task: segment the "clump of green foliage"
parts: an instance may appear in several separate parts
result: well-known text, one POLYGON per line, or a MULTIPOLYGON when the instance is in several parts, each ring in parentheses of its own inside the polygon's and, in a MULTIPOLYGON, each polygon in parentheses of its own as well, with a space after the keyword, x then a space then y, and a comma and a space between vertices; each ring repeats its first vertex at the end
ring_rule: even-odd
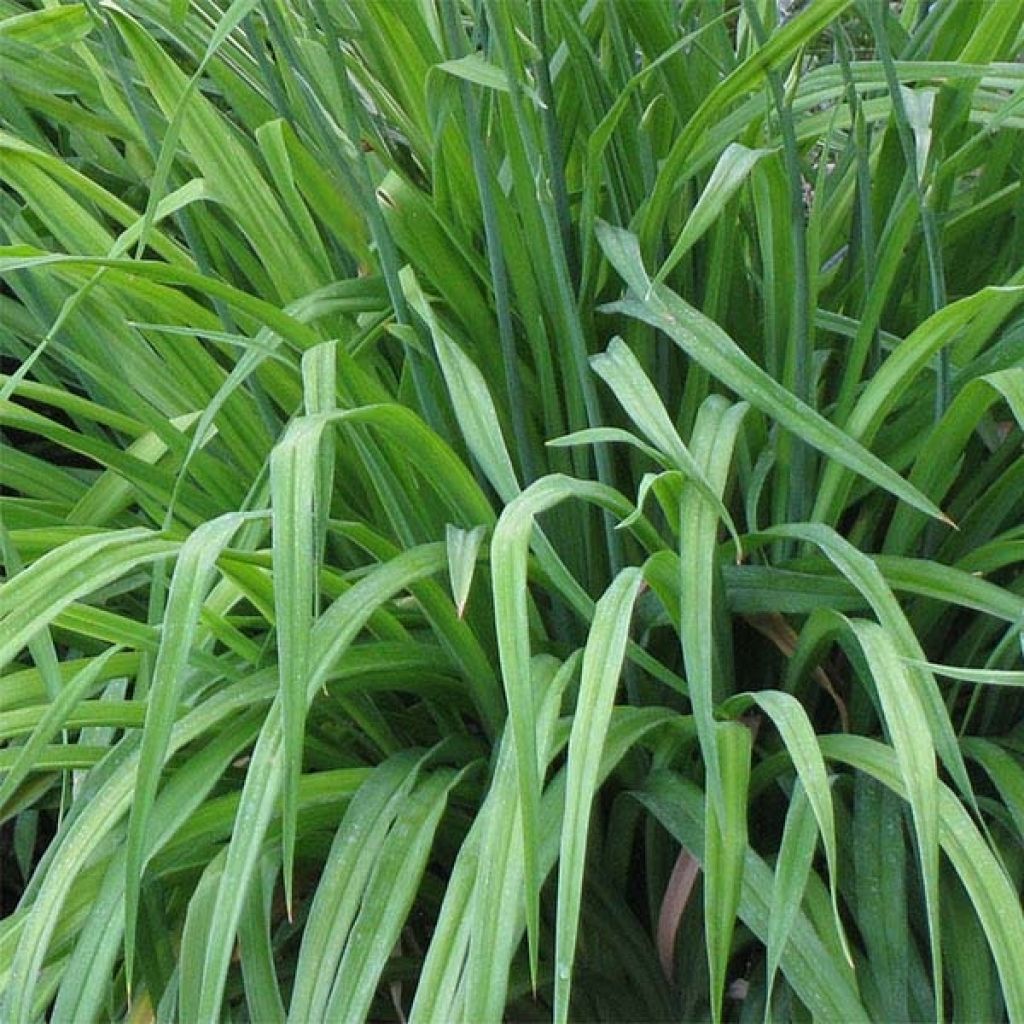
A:
POLYGON ((1024 529, 1024 121, 1023 4, 966 0, 814 0, 801 6, 762 0, 140 0, 67 3, 0 0, 0 770, 0 1016, 4 1021, 679 1020, 1024 1020, 1024 735, 1021 716, 1024 529))

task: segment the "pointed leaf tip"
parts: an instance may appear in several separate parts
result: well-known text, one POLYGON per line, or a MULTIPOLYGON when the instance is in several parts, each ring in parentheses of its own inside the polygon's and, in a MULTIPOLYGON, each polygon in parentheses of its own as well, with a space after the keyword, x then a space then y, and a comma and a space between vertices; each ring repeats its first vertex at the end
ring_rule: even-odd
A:
POLYGON ((598 220, 595 227, 595 232, 602 250, 609 261, 633 292, 638 296, 647 295, 653 290, 653 284, 645 267, 638 239, 635 235, 623 228, 612 225, 602 220, 598 220))
POLYGON ((482 525, 467 530, 448 524, 446 528, 446 538, 449 574, 452 595, 459 619, 462 619, 467 604, 475 570, 477 557, 486 532, 486 527, 482 525))

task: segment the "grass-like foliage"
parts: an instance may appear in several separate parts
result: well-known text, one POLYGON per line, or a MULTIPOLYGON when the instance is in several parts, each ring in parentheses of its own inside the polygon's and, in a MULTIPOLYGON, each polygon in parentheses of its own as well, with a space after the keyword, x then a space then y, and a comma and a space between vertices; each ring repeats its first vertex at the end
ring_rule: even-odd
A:
POLYGON ((1024 733, 1021 716, 1024 532, 1024 3, 1006 0, 160 0, 0 1, 0 813, 0 1018, 4 1021, 556 1021, 1024 1021, 1024 733))

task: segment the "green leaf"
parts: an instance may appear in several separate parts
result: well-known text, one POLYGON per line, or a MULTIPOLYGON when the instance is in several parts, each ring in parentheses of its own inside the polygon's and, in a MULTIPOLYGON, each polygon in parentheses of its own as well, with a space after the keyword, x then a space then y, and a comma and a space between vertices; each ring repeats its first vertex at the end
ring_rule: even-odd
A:
POLYGON ((770 1020, 770 1010, 776 974, 794 922, 800 909, 817 845, 818 832, 810 804, 799 778, 794 787, 785 819, 782 841, 777 859, 771 899, 768 934, 766 943, 768 979, 764 999, 766 1021, 770 1020))
POLYGON ((602 752, 624 659, 631 615, 642 581, 641 570, 630 568, 622 571, 597 603, 583 656, 580 685, 568 747, 566 794, 566 814, 561 833, 556 930, 554 1019, 562 1023, 568 1019, 573 962, 575 956, 589 824, 602 752))
MULTIPOLYGON (((721 665, 716 663, 713 603, 717 579, 717 513, 698 491, 684 490, 680 502, 678 585, 680 604, 680 637, 694 718, 703 756, 709 794, 721 820, 725 814, 724 796, 721 786, 714 715, 715 705, 722 695, 721 665)), ((734 447, 746 409, 744 405, 730 406, 722 397, 711 395, 702 405, 691 443, 711 486, 720 494, 724 488, 734 447)))
POLYGON ((46 49, 55 49, 78 42, 87 37, 92 27, 92 21, 86 4, 72 3, 0 18, 0 45, 6 41, 46 49))
POLYGON ((800 524, 777 527, 770 531, 771 535, 792 537, 815 544, 868 601, 897 656, 910 663, 905 674, 916 697, 931 736, 931 742, 961 792, 969 802, 973 802, 973 793, 949 715, 934 679, 927 670, 915 668, 913 663, 926 661, 921 645, 902 610, 878 569, 870 559, 829 528, 818 524, 800 524))
POLYGON ((450 524, 446 525, 446 541, 448 553, 449 576, 453 598, 459 617, 463 616, 471 588, 479 551, 487 530, 487 526, 478 526, 470 530, 464 530, 450 524))
MULTIPOLYGON (((938 785, 938 832, 941 845, 961 879, 981 922, 997 965, 1008 1015, 1012 1019, 1024 1015, 1024 980, 1017 969, 1017 952, 1024 941, 1024 919, 1012 885, 1001 863, 984 840, 962 804, 941 781, 938 785)), ((896 752, 884 745, 868 738, 850 735, 822 737, 822 750, 826 757, 842 760, 870 774, 899 795, 907 798, 896 752)))
POLYGON ((904 789, 910 804, 916 836, 926 902, 933 969, 933 984, 937 1016, 941 1016, 942 998, 941 935, 939 912, 939 889, 938 780, 934 747, 926 724, 927 718, 908 679, 890 636, 878 624, 854 621, 851 626, 867 660, 891 742, 896 754, 904 789))
MULTIPOLYGON (((792 695, 776 690, 764 690, 735 696, 723 705, 722 712, 737 714, 754 703, 771 718, 797 771, 800 788, 798 796, 795 791, 792 800, 806 802, 813 814, 826 856, 835 924, 848 962, 853 965, 840 915, 838 889, 839 849, 836 838, 833 802, 826 768, 812 723, 802 705, 792 695)), ((793 826, 795 832, 793 841, 799 850, 803 826, 798 820, 793 826)), ((775 936, 780 950, 784 944, 779 931, 775 936)))
POLYGON ((76 601, 127 574, 137 567, 175 554, 180 545, 146 529, 133 528, 87 536, 69 542, 37 560, 4 585, 0 593, 0 623, 3 627, 3 637, 0 641, 0 666, 6 665, 38 631, 76 601))
MULTIPOLYGON (((870 1018, 859 998, 851 972, 828 953, 807 917, 799 911, 790 929, 790 940, 782 952, 781 969, 796 995, 817 1019, 867 1022, 870 1018)), ((636 791, 635 796, 689 851, 702 858, 705 847, 705 809, 709 803, 708 797, 692 783, 670 772, 662 771, 652 775, 642 790, 636 791)), ((762 942, 767 941, 771 917, 771 895, 774 889, 773 872, 751 848, 746 846, 739 905, 739 916, 762 942)))
POLYGON ((282 804, 283 824, 283 867, 287 909, 291 918, 295 842, 296 838, 298 781, 301 771, 308 682, 311 666, 311 634, 315 616, 317 563, 313 505, 320 438, 326 425, 322 417, 305 417, 294 422, 271 454, 270 471, 275 579, 274 597, 279 663, 285 773, 282 804))
POLYGON ((909 1017, 912 940, 907 913, 907 852, 904 837, 904 806, 900 798, 869 776, 859 772, 855 780, 852 824, 855 915, 868 959, 870 978, 877 992, 876 1014, 897 1019, 909 1017))
POLYGON ((444 331, 434 315, 414 276, 407 269, 402 271, 402 282, 412 306, 428 325, 457 419, 466 443, 489 481, 504 501, 510 501, 521 490, 501 432, 497 411, 483 375, 476 366, 444 331))
POLYGON ((270 932, 272 925, 271 910, 273 893, 276 883, 279 865, 276 856, 265 856, 261 864, 261 870, 251 885, 246 906, 239 924, 239 948, 247 1002, 253 1019, 275 1024, 283 1024, 286 1018, 275 965, 275 953, 270 932))
POLYGON ((712 1016, 715 1021, 721 1021, 726 978, 736 918, 740 905, 747 850, 747 807, 752 739, 749 729, 738 723, 715 723, 715 743, 722 794, 721 804, 709 799, 705 804, 704 891, 705 928, 711 995, 712 1016))
POLYGON ((89 659, 81 669, 64 685, 55 699, 42 709, 27 741, 22 746, 11 749, 12 761, 0 786, 0 809, 5 808, 23 781, 32 771, 37 770, 36 761, 52 739, 67 723, 80 703, 103 679, 103 673, 111 659, 117 655, 119 649, 113 646, 97 658, 89 659))
POLYGON ((773 151, 765 149, 752 149, 734 142, 726 146, 698 200, 671 250, 654 279, 658 283, 663 282, 686 254, 697 243, 723 211, 728 203, 742 186, 759 160, 773 151))
POLYGON ((705 477, 704 473, 680 438, 661 400, 636 357, 621 338, 612 339, 605 353, 591 357, 591 365, 613 391, 627 413, 638 427, 669 461, 685 475, 715 509, 730 531, 737 548, 737 561, 743 556, 740 541, 730 514, 705 477))
POLYGON ((629 444, 638 449, 659 465, 665 465, 667 461, 663 453, 642 441, 629 431, 612 427, 599 427, 585 429, 547 441, 547 445, 553 447, 568 447, 578 445, 610 443, 620 443, 629 444))
MULTIPOLYGON (((883 421, 903 392, 939 350, 950 343, 960 334, 971 329, 973 321, 998 309, 1005 316, 1024 296, 1024 288, 987 288, 980 292, 944 307, 926 320, 891 353, 866 386, 844 426, 849 436, 866 445, 872 442, 883 421)), ((824 471, 813 515, 816 521, 835 522, 841 512, 851 481, 841 466, 833 461, 824 471)))
POLYGON ((437 70, 483 87, 507 93, 509 89, 507 77, 503 68, 488 61, 479 53, 469 53, 459 58, 442 62, 434 66, 437 70))
MULTIPOLYGON (((511 960, 522 939, 526 915, 522 897, 525 878, 525 847, 523 841, 521 787, 516 771, 518 752, 510 724, 502 737, 494 767, 492 786, 473 826, 480 829, 477 845, 466 850, 475 877, 466 916, 472 926, 451 966, 449 989, 459 983, 459 992, 450 998, 464 1000, 460 1012, 468 1019, 495 1019, 507 1002, 511 960)), ((537 732, 537 747, 544 766, 561 747, 554 736, 563 694, 578 670, 580 658, 578 652, 561 664, 546 654, 535 657, 530 666, 537 732)), ((541 822, 549 827, 543 831, 544 844, 537 852, 544 874, 556 856, 564 810, 553 787, 548 788, 541 801, 541 822)), ((422 1005, 418 991, 416 1005, 422 1005)))
POLYGON ((603 308, 608 312, 622 312, 662 330, 691 358, 724 384, 809 444, 920 510, 938 519, 949 521, 937 507, 883 462, 865 450, 842 431, 803 403, 754 363, 720 327, 662 285, 650 281, 644 268, 635 236, 606 224, 598 224, 598 237, 607 257, 636 296, 603 308))
POLYGON ((381 974, 394 948, 419 887, 439 822, 446 805, 448 794, 460 777, 454 771, 435 771, 407 799, 383 846, 367 887, 362 907, 350 933, 327 1008, 325 1020, 361 1020, 366 1018, 381 974))
MULTIPOLYGON (((325 283, 302 243, 289 224, 281 207, 234 131, 197 89, 203 69, 241 19, 256 6, 255 0, 234 0, 209 42, 203 61, 189 80, 138 23, 120 12, 114 17, 159 106, 169 118, 169 126, 161 150, 147 214, 154 209, 180 138, 201 168, 211 190, 229 208, 265 264, 280 294, 287 300, 306 294, 317 284, 325 283)), ((142 238, 148 233, 143 227, 142 238)))
MULTIPOLYGON (((211 921, 197 1005, 199 1018, 216 1012, 222 999, 236 931, 263 839, 284 783, 282 710, 280 696, 273 704, 265 720, 247 772, 235 821, 246 821, 246 828, 233 831, 211 921)), ((307 705, 326 678, 329 670, 361 630, 375 609, 397 591, 444 568, 444 551, 440 545, 427 545, 404 553, 378 567, 338 598, 316 622, 311 639, 310 674, 306 681, 305 700, 307 705)))
POLYGON ((171 583, 148 697, 135 794, 130 816, 126 846, 125 874, 125 965, 127 984, 131 986, 135 949, 135 933, 152 807, 167 754, 168 742, 184 690, 186 667, 199 622, 200 610, 213 575, 217 559, 246 518, 240 514, 230 514, 203 524, 182 545, 171 583))
POLYGON ((368 881, 381 856, 382 849, 396 818, 415 783, 420 761, 410 752, 402 752, 375 768, 351 801, 337 830, 316 891, 300 950, 288 1016, 294 1020, 323 1019, 347 940, 365 894, 368 881))

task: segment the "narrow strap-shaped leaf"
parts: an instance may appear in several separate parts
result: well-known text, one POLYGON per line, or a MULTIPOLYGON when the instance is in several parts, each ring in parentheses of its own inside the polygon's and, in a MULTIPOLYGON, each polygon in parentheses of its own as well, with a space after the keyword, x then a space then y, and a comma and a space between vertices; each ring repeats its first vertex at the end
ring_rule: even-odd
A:
POLYGON ((35 768, 35 758, 63 727, 78 705, 103 679, 108 663, 118 654, 120 647, 110 647, 98 657, 89 659, 63 686, 57 695, 45 708, 27 741, 15 749, 16 757, 0 784, 0 808, 4 807, 24 780, 35 768))
MULTIPOLYGON (((829 528, 820 524, 793 524, 773 528, 769 534, 794 537, 816 545, 867 600, 882 627, 887 630, 899 656, 913 663, 927 662, 919 641, 879 569, 870 558, 829 528)), ((935 749, 964 797, 974 803, 973 792, 949 715, 934 678, 928 670, 915 664, 910 664, 906 676, 914 690, 928 725, 935 749)))
POLYGON ((433 312, 413 273, 407 268, 401 272, 402 284, 411 306, 428 326, 463 438, 489 481, 504 501, 510 501, 520 490, 514 468, 503 438, 496 408, 485 379, 480 370, 443 329, 433 312))
MULTIPOLYGON (((868 382, 843 426, 849 436, 864 445, 871 445, 886 415, 936 353, 945 350, 960 333, 970 329, 979 313, 991 315, 994 310, 1001 310, 1005 316, 1024 298, 1024 288, 1018 287, 984 288, 975 294, 943 307, 918 326, 889 356, 868 382)), ((833 462, 825 466, 812 517, 814 521, 835 522, 842 509, 850 485, 849 474, 841 464, 833 462)), ((994 330, 997 321, 991 320, 988 326, 994 330)))
POLYGON ((296 796, 301 764, 307 688, 311 664, 310 640, 314 611, 317 556, 314 517, 320 438, 333 423, 369 421, 398 434, 419 451, 422 471, 435 470, 427 479, 456 510, 490 519, 490 511, 468 473, 443 442, 405 407, 368 407, 309 416, 295 421, 272 453, 270 467, 275 575, 274 599, 277 624, 286 769, 283 796, 283 841, 286 902, 291 907, 296 821, 296 796))
POLYGON ((182 545, 172 579, 162 626, 159 646, 150 684, 136 786, 126 843, 125 929, 125 970, 129 991, 132 983, 135 932, 151 811, 166 756, 168 741, 184 688, 186 667, 199 621, 200 610, 212 577, 217 559, 246 517, 236 512, 203 524, 182 545))
MULTIPOLYGON (((125 848, 121 845, 111 859, 100 897, 92 907, 66 966, 52 1019, 72 1023, 99 1017, 123 940, 125 880, 125 848)), ((193 750, 186 764, 169 778, 154 803, 149 844, 151 851, 159 851, 176 839, 185 823, 195 821, 195 812, 206 800, 229 763, 255 736, 264 708, 256 706, 243 713, 213 735, 203 746, 193 750)), ((139 958, 148 987, 158 966, 145 960, 153 951, 145 942, 145 929, 139 927, 139 958)), ((145 897, 144 893, 140 924, 145 924, 145 897)))
POLYGON ((942 1018, 943 993, 939 896, 938 777, 934 747, 924 714, 891 639, 882 627, 874 623, 853 620, 851 627, 867 659, 911 809, 917 841, 926 905, 933 971, 933 984, 937 1018, 942 1018))
POLYGON ((256 5, 255 0, 234 0, 211 36, 205 55, 195 73, 188 79, 137 22, 120 12, 115 19, 157 101, 169 118, 169 127, 162 144, 140 241, 145 242, 149 223, 162 192, 180 138, 185 141, 211 187, 231 209, 265 263, 279 291, 287 301, 310 290, 309 282, 324 283, 299 236, 293 231, 277 199, 233 131, 197 88, 205 68, 227 37, 256 5))
MULTIPOLYGON (((338 344, 335 340, 308 349, 303 355, 302 364, 303 391, 305 411, 309 415, 334 412, 337 406, 338 344)), ((315 549, 319 563, 323 561, 333 496, 336 459, 336 440, 333 432, 328 432, 320 439, 319 462, 317 473, 317 487, 314 504, 316 516, 316 530, 315 549)))
POLYGON ((741 901, 747 849, 747 806, 752 738, 749 728, 738 723, 716 723, 714 756, 718 756, 718 768, 722 794, 721 804, 709 799, 705 804, 704 895, 705 931, 710 982, 710 998, 713 1020, 721 1022, 727 972, 736 920, 741 901))
POLYGON ((528 609, 527 558, 536 517, 566 499, 578 498, 602 504, 616 493, 600 484, 551 475, 535 482, 506 506, 495 528, 491 543, 492 589, 500 659, 509 715, 509 722, 516 749, 516 768, 521 804, 527 931, 530 948, 536 951, 539 938, 539 903, 540 879, 537 858, 537 833, 541 784, 538 764, 537 727, 530 671, 530 622, 528 609))
POLYGON ((834 809, 825 763, 821 755, 813 725, 800 702, 788 693, 777 690, 764 690, 740 695, 729 700, 723 707, 723 712, 738 713, 754 703, 770 717, 781 737, 797 771, 801 787, 800 799, 807 802, 821 836, 829 872, 830 892, 837 933, 840 937, 848 963, 853 964, 839 910, 838 881, 839 854, 835 831, 834 809))
MULTIPOLYGON (((526 914, 521 895, 525 874, 525 856, 522 836, 520 787, 516 772, 517 750, 510 724, 503 735, 494 770, 494 781, 478 817, 481 830, 472 897, 466 912, 473 924, 466 951, 465 969, 459 985, 464 1020, 492 1020, 500 1017, 507 1002, 510 960, 521 941, 526 914)), ((564 691, 578 670, 580 658, 578 652, 561 664, 546 654, 536 657, 531 665, 538 734, 538 747, 545 764, 558 747, 553 737, 564 691)), ((543 832, 544 847, 538 852, 542 873, 553 861, 558 849, 557 829, 562 809, 558 808, 558 821, 543 818, 544 807, 552 792, 549 787, 541 801, 541 820, 552 827, 555 833, 543 832)))
POLYGON ((919 662, 920 666, 926 668, 937 675, 966 682, 988 685, 1012 687, 1016 688, 1024 687, 1024 671, 1018 670, 1003 670, 954 666, 944 664, 925 662, 919 662))
POLYGON ((273 520, 274 594, 285 762, 282 839, 284 884, 288 913, 291 918, 298 783, 303 757, 303 737, 307 703, 306 692, 310 668, 310 647, 316 597, 315 589, 318 561, 315 539, 314 508, 320 440, 326 426, 323 417, 307 417, 294 422, 271 454, 270 479, 273 520))
POLYGON ((566 791, 566 813, 561 836, 556 930, 554 1020, 563 1024, 568 1019, 573 962, 575 954, 589 825, 601 756, 624 659, 631 615, 643 578, 640 570, 630 567, 619 574, 597 604, 583 656, 580 687, 569 740, 566 791))
POLYGON ((412 751, 404 751, 376 767, 353 798, 338 828, 319 881, 300 948, 288 1017, 294 1023, 324 1018, 335 976, 369 879, 394 820, 415 782, 420 760, 412 751))
POLYGON ((30 564, 0 589, 0 666, 6 665, 43 625, 48 623, 76 601, 141 566, 173 554, 179 549, 180 544, 141 527, 121 531, 105 532, 71 541, 30 564))
POLYGON ((199 1004, 202 992, 193 980, 202 977, 204 971, 206 938, 214 928, 217 909, 217 896, 223 880, 230 849, 224 847, 206 867, 189 901, 182 935, 179 959, 179 1003, 182 1024, 191 1024, 202 1020, 199 1004))
MULTIPOLYGON (((198 999, 198 1016, 205 1020, 219 1013, 246 890, 253 873, 269 822, 277 805, 284 780, 281 700, 278 696, 268 713, 248 767, 236 820, 246 822, 246 828, 234 831, 228 848, 223 879, 217 891, 216 910, 212 917, 198 999)), ((309 675, 304 696, 307 704, 325 680, 332 667, 380 604, 402 589, 445 568, 445 553, 442 545, 427 545, 409 550, 375 569, 334 602, 316 623, 313 633, 309 675)))
POLYGON ((931 501, 910 485, 889 466, 867 451, 837 427, 797 398, 752 361, 720 327, 667 288, 650 280, 644 267, 636 237, 621 229, 599 223, 598 237, 607 257, 629 286, 635 297, 604 307, 607 312, 620 312, 650 324, 664 332, 691 358, 724 384, 808 443, 926 514, 942 520, 947 518, 931 501))
POLYGON ((0 39, 15 41, 24 45, 38 47, 42 49, 63 47, 85 38, 93 25, 86 4, 73 3, 8 16, 0 20, 0 39))
POLYGON ((817 0, 773 35, 769 41, 749 56, 709 91, 685 127, 673 141, 672 147, 661 165, 655 187, 645 210, 646 227, 650 233, 661 229, 670 199, 679 186, 679 176, 696 147, 727 108, 765 77, 770 70, 779 68, 851 4, 853 0, 817 0))
MULTIPOLYGON (((1013 367, 969 380, 957 393, 942 418, 921 444, 909 480, 933 500, 941 500, 953 482, 956 464, 961 457, 968 440, 989 408, 1001 398, 1007 402, 1019 426, 1024 427, 1024 368, 1013 367)), ((895 511, 886 536, 883 550, 888 554, 909 553, 925 522, 920 514, 907 506, 899 506, 895 511)))
POLYGON ((448 769, 434 771, 407 798, 380 852, 357 919, 350 933, 326 1011, 325 1020, 365 1020, 381 974, 394 948, 418 889, 449 794, 463 774, 448 769))
POLYGON ((795 783, 786 816, 774 875, 766 950, 765 1023, 769 1024, 771 1017, 772 994, 783 951, 802 902, 818 839, 818 833, 812 809, 799 778, 795 783))
POLYGON ((239 923, 239 949, 247 1002, 252 1019, 274 1024, 284 1024, 285 1013, 276 971, 274 952, 270 930, 272 926, 271 903, 278 872, 277 857, 265 854, 259 871, 251 882, 246 906, 239 923))
MULTIPOLYGON (((96 848, 103 843, 129 810, 138 763, 138 744, 131 736, 109 751, 102 765, 90 779, 42 862, 49 866, 31 891, 33 912, 18 939, 0 1013, 5 1020, 30 1021, 32 1001, 42 964, 70 891, 96 848)), ((238 747, 230 744, 252 741, 251 720, 233 718, 253 706, 254 692, 249 679, 209 699, 176 724, 168 748, 175 751, 215 729, 223 728, 228 747, 215 747, 213 760, 198 755, 168 783, 168 791, 178 783, 188 799, 202 799, 217 776, 215 769, 226 749, 228 759, 238 747)), ((180 824, 170 815, 162 824, 175 830, 180 824)), ((185 802, 185 814, 196 806, 185 802)))
MULTIPOLYGON (((961 879, 981 922, 997 965, 1009 1021, 1024 1021, 1024 976, 1019 969, 1019 950, 1024 947, 1024 917, 1016 891, 999 859, 987 844, 962 803, 948 787, 938 782, 938 833, 942 847, 961 879)), ((832 735, 821 738, 822 750, 826 757, 840 760, 868 773, 905 799, 909 796, 904 784, 896 752, 886 745, 865 737, 850 735, 832 735)))
MULTIPOLYGON (((714 725, 716 695, 715 676, 716 670, 713 596, 716 585, 718 519, 716 509, 696 490, 684 490, 679 507, 680 514, 678 580, 680 600, 680 637, 689 687, 689 693, 703 757, 710 800, 717 805, 720 818, 724 813, 714 725)), ((746 405, 730 406, 722 396, 708 396, 701 408, 690 444, 710 484, 719 494, 724 488, 732 455, 746 405)))
POLYGON ((613 427, 599 427, 585 429, 547 441, 548 447, 565 447, 584 444, 611 443, 620 443, 629 444, 641 451, 657 464, 663 466, 667 464, 667 460, 662 452, 641 440, 629 431, 613 427))
MULTIPOLYGON (((411 1024, 426 1024, 438 1020, 454 1020, 459 981, 463 974, 469 948, 472 924, 469 908, 478 866, 484 818, 482 808, 460 849, 445 889, 445 894, 423 962, 408 1019, 411 1024)), ((493 786, 488 793, 488 801, 494 791, 493 786)))
POLYGON ((994 740, 978 737, 969 737, 961 742, 966 756, 978 763, 987 773, 1004 801, 1020 837, 1024 839, 1024 767, 1011 751, 994 740))
MULTIPOLYGON (((806 915, 799 911, 790 930, 790 940, 782 952, 781 969, 797 996, 817 1019, 866 1023, 871 1019, 861 1001, 851 976, 844 972, 825 948, 806 915)), ((664 770, 652 776, 642 789, 633 794, 684 846, 698 856, 702 856, 705 846, 704 821, 707 796, 692 783, 664 770)), ((739 907, 740 917, 762 941, 766 941, 770 925, 771 899, 774 883, 772 869, 748 846, 744 852, 745 859, 739 907)))
POLYGON ((476 565, 477 558, 487 527, 481 525, 469 530, 464 530, 448 524, 446 528, 446 540, 448 551, 449 575, 453 598, 459 617, 462 617, 468 600, 476 565))
POLYGON ((751 149, 739 143, 732 142, 724 149, 708 181, 671 250, 655 277, 655 282, 663 282, 679 262, 721 214, 726 205, 744 183, 759 160, 773 151, 765 149, 751 149))
MULTIPOLYGON (((61 691, 59 662, 56 648, 49 630, 44 628, 36 633, 28 642, 29 651, 42 679, 47 696, 53 701, 57 700, 61 691)), ((23 570, 24 564, 18 547, 14 542, 5 520, 2 507, 0 510, 0 552, 7 581, 23 570)), ((0 790, 7 790, 8 794, 14 790, 9 774, 0 790)), ((0 807, 5 802, 0 799, 0 807)))
POLYGON ((591 365, 613 391, 625 410, 644 433, 698 489, 714 508, 729 530, 737 547, 737 559, 741 554, 741 545, 732 517, 706 478, 705 474, 679 436, 656 390, 644 372, 640 362, 621 338, 616 337, 611 341, 605 353, 591 357, 591 365))
POLYGON ((908 862, 904 826, 904 801, 872 777, 862 772, 855 777, 852 828, 854 883, 854 914, 869 963, 870 980, 878 991, 874 999, 876 1015, 891 1019, 909 1019, 913 940, 908 917, 907 881, 908 862))

